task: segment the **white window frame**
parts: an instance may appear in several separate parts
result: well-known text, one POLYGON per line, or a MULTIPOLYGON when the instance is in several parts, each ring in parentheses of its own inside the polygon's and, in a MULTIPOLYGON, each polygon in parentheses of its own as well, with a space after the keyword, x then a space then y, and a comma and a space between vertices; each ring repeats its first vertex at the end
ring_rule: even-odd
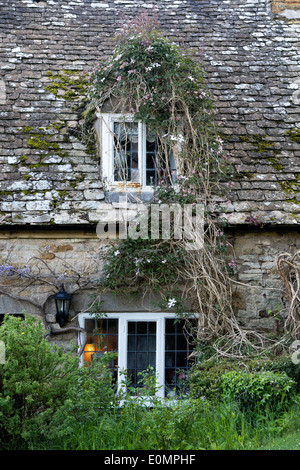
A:
POLYGON ((123 190, 126 188, 133 192, 153 192, 153 186, 146 186, 146 125, 140 121, 138 121, 138 133, 139 177, 138 188, 137 183, 122 181, 114 181, 114 144, 113 140, 114 128, 114 122, 135 122, 133 114, 122 114, 104 113, 102 114, 97 114, 97 116, 100 121, 100 143, 101 155, 102 177, 106 184, 108 189, 123 190))
MULTIPOLYGON (((165 319, 175 319, 176 314, 172 312, 109 312, 111 313, 106 313, 104 318, 111 319, 118 319, 118 391, 123 391, 124 384, 121 383, 124 378, 123 372, 127 369, 127 347, 128 325, 128 321, 147 321, 156 322, 156 368, 157 384, 158 388, 157 395, 158 398, 165 398, 165 319)), ((89 313, 81 313, 79 316, 79 326, 84 329, 85 320, 94 318, 94 316, 89 313)), ((84 366, 84 352, 80 359, 80 364, 84 366)), ((80 345, 84 340, 84 334, 80 333, 80 345)))
MULTIPOLYGON (((146 185, 146 144, 147 130, 146 126, 143 122, 135 120, 133 114, 99 113, 97 113, 96 131, 98 135, 101 158, 101 169, 103 182, 105 183, 107 190, 123 191, 153 193, 155 187, 146 185), (139 169, 139 182, 115 181, 114 178, 114 142, 113 138, 114 132, 114 122, 138 122, 138 139, 139 169)), ((180 145, 178 145, 178 149, 180 150, 180 145)), ((175 163, 173 162, 175 170, 175 163)))

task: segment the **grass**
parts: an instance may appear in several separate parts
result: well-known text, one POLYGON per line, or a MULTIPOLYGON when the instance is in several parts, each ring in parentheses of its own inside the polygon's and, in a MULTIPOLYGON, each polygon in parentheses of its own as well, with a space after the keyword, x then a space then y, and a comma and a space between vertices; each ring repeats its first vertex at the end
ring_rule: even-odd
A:
POLYGON ((281 430, 279 429, 277 433, 271 437, 267 438, 263 438, 261 445, 259 447, 260 450, 300 450, 300 409, 296 403, 288 412, 280 420, 284 423, 281 430))
POLYGON ((262 446, 261 445, 260 450, 300 450, 300 437, 299 432, 292 432, 294 433, 284 435, 284 436, 272 439, 270 442, 266 443, 262 446))
POLYGON ((297 402, 286 412, 260 410, 244 412, 234 402, 226 402, 213 403, 203 400, 185 399, 169 406, 157 405, 151 408, 132 403, 96 414, 85 411, 77 416, 76 420, 72 420, 71 426, 69 420, 60 421, 57 427, 52 428, 51 438, 39 436, 28 447, 33 450, 59 450, 152 451, 246 450, 300 450, 299 424, 300 420, 300 408, 297 402))
POLYGON ((193 400, 185 400, 174 406, 157 406, 152 409, 148 409, 135 405, 130 405, 103 416, 93 423, 82 423, 70 433, 66 433, 63 438, 59 440, 59 449, 70 450, 234 450, 298 449, 300 442, 298 427, 300 411, 296 407, 288 413, 279 415, 269 412, 261 412, 250 415, 244 413, 234 404, 219 403, 214 405, 193 400))

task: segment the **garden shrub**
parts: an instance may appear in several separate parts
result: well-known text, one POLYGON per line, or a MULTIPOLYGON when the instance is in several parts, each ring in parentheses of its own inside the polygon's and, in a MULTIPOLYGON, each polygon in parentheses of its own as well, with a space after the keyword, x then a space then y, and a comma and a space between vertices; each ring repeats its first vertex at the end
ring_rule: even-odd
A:
POLYGON ((190 394, 192 398, 202 398, 202 397, 213 402, 218 402, 222 394, 222 382, 221 378, 224 373, 236 369, 236 364, 234 361, 218 359, 211 359, 199 364, 192 369, 189 374, 190 394))
POLYGON ((206 360, 202 363, 198 363, 189 373, 190 394, 194 398, 199 398, 204 397, 212 401, 219 401, 222 394, 222 375, 230 371, 251 372, 264 372, 268 371, 276 373, 284 373, 295 382, 296 391, 300 392, 300 364, 293 364, 290 354, 282 354, 277 356, 273 355, 266 357, 249 358, 245 357, 243 360, 237 361, 231 359, 219 358, 211 358, 206 360))
POLYGON ((296 385, 297 392, 300 392, 300 364, 293 363, 292 359, 290 354, 285 354, 275 358, 271 361, 270 361, 268 365, 268 369, 274 372, 285 372, 287 375, 289 377, 295 381, 296 385))
POLYGON ((111 385, 111 377, 103 362, 95 363, 90 367, 79 367, 78 357, 70 352, 64 352, 62 348, 54 345, 44 338, 45 331, 41 322, 31 315, 25 315, 25 320, 10 315, 6 317, 0 328, 0 340, 4 341, 6 348, 6 362, 0 366, 0 448, 7 449, 14 449, 41 448, 44 441, 47 448, 51 439, 72 431, 72 423, 87 420, 91 421, 109 408, 114 399, 115 395, 111 385))
POLYGON ((237 371, 230 371, 222 375, 222 383, 223 397, 225 400, 238 402, 242 409, 253 411, 260 409, 275 409, 280 412, 291 405, 296 396, 296 385, 293 379, 289 378, 285 372, 278 373, 270 371, 247 372, 237 371))

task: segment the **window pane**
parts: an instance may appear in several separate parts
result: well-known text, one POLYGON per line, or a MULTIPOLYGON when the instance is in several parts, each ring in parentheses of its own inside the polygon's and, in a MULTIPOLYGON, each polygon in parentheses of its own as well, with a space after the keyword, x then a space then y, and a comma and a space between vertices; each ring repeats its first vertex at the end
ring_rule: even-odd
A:
POLYGON ((172 173, 175 169, 175 162, 173 157, 166 152, 166 148, 162 149, 162 147, 159 143, 159 138, 155 134, 147 133, 146 142, 146 185, 149 186, 161 184, 169 184, 173 178, 172 173))
POLYGON ((146 170, 146 185, 148 186, 152 186, 157 184, 157 174, 156 170, 146 170))
POLYGON ((156 351, 156 335, 149 335, 148 343, 148 347, 149 351, 156 351))
POLYGON ((175 351, 175 336, 168 334, 170 335, 166 335, 165 342, 165 347, 166 351, 171 350, 175 351))
POLYGON ((135 351, 136 349, 136 336, 134 335, 128 335, 128 351, 135 351))
POLYGON ((117 334, 118 332, 118 319, 110 319, 108 323, 108 333, 111 334, 117 334))
POLYGON ((176 363, 175 356, 175 352, 168 352, 165 356, 165 366, 168 367, 175 367, 175 361, 176 363))
POLYGON ((150 152, 156 152, 157 144, 157 139, 156 135, 149 132, 147 132, 146 143, 146 149, 147 153, 150 152))
POLYGON ((150 365, 155 371, 156 367, 156 322, 130 321, 128 323, 127 352, 127 366, 128 378, 131 382, 130 385, 134 387, 138 387, 142 386, 140 373, 147 370, 150 365))
POLYGON ((156 157, 155 153, 147 153, 146 161, 146 165, 147 169, 155 169, 155 163, 156 157))
POLYGON ((136 322, 128 322, 128 334, 135 334, 136 332, 136 322))
POLYGON ((184 334, 180 335, 177 335, 177 350, 180 351, 186 351, 187 345, 187 340, 184 334))
POLYGON ((148 186, 157 185, 157 151, 158 153, 157 139, 156 135, 151 133, 147 132, 146 143, 146 185, 148 186))
POLYGON ((137 338, 136 347, 136 351, 147 351, 148 349, 148 339, 147 335, 139 335, 137 338))
POLYGON ((95 331, 96 323, 95 325, 95 320, 93 319, 86 319, 85 322, 85 330, 89 333, 94 333, 95 331))
POLYGON ((138 123, 124 122, 114 122, 114 175, 115 181, 126 181, 139 182, 139 171, 138 138, 139 138, 138 123))
POLYGON ((138 369, 142 370, 146 370, 149 365, 151 365, 155 366, 155 364, 150 364, 148 353, 149 352, 137 352, 136 358, 136 362, 138 369))
MULTIPOLYGON (((90 365, 92 360, 101 359, 106 352, 118 352, 118 319, 110 319, 104 318, 102 319, 85 319, 85 328, 88 332, 87 343, 84 350, 84 361, 85 365, 90 365)), ((109 364, 114 380, 117 381, 117 372, 118 360, 116 356, 109 364)))
POLYGON ((148 322, 136 322, 136 326, 137 334, 147 334, 147 332, 148 322))
POLYGON ((188 334, 184 329, 185 322, 183 321, 176 322, 172 319, 166 319, 165 340, 165 372, 166 394, 167 395, 181 392, 186 394, 185 383, 186 373, 192 361, 188 358, 193 350, 193 345, 190 344, 188 334))
POLYGON ((149 322, 148 325, 148 330, 149 334, 153 334, 156 335, 156 322, 149 322))
POLYGON ((133 369, 135 366, 135 352, 128 352, 127 357, 127 368, 129 369, 133 369))

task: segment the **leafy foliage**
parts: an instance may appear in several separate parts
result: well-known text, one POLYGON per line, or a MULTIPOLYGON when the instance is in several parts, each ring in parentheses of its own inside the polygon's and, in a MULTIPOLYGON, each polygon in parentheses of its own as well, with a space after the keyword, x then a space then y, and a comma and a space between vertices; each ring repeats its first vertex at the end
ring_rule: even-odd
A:
POLYGON ((122 288, 126 292, 131 289, 136 290, 144 286, 154 291, 162 291, 164 286, 176 284, 178 277, 178 267, 183 264, 184 257, 184 253, 182 249, 172 247, 168 242, 155 242, 141 239, 135 240, 128 238, 120 242, 117 249, 113 246, 107 254, 107 262, 104 269, 106 275, 106 279, 104 285, 112 290, 122 292, 122 288))
POLYGON ((294 382, 297 392, 299 392, 300 382, 299 378, 300 374, 300 365, 294 364, 291 359, 290 355, 284 354, 279 356, 271 355, 270 357, 258 358, 252 358, 246 357, 242 360, 238 362, 232 359, 216 358, 213 357, 200 362, 190 371, 189 376, 190 388, 192 397, 197 398, 204 397, 215 403, 218 402, 223 392, 222 385, 223 375, 233 371, 237 372, 254 374, 258 373, 262 374, 266 372, 279 375, 284 374, 294 382))
POLYGON ((152 290, 161 293, 165 302, 176 298, 181 290, 182 308, 177 311, 184 315, 187 307, 198 313, 200 320, 195 335, 198 341, 215 344, 219 353, 222 348, 228 354, 240 354, 242 344, 251 349, 265 342, 256 331, 242 331, 236 321, 232 306, 231 277, 238 271, 234 259, 228 264, 226 253, 229 243, 225 241, 220 214, 225 211, 219 202, 226 193, 227 180, 232 178, 235 172, 230 160, 230 155, 225 153, 215 120, 214 99, 207 85, 205 73, 200 59, 183 45, 172 42, 162 33, 156 21, 143 14, 124 22, 120 33, 115 37, 116 43, 112 56, 106 61, 95 66, 90 75, 90 110, 96 110, 100 114, 109 111, 123 116, 125 123, 128 112, 132 115, 134 120, 142 121, 150 132, 156 135, 158 150, 156 154, 157 175, 162 174, 151 202, 202 205, 204 209, 205 230, 202 237, 202 228, 195 230, 197 242, 192 249, 186 239, 178 242, 173 235, 165 242, 133 240, 121 241, 117 249, 110 251, 107 261, 105 287, 114 289, 127 286, 152 290), (175 160, 176 172, 169 163, 171 155, 175 160))
POLYGON ((135 119, 144 122, 150 130, 159 136, 161 155, 173 153, 176 163, 178 174, 182 176, 193 176, 194 181, 193 186, 194 191, 206 198, 213 192, 219 192, 220 188, 218 184, 219 178, 233 171, 223 150, 222 141, 219 136, 214 120, 214 98, 208 89, 201 61, 191 51, 172 42, 163 35, 155 21, 144 15, 139 15, 136 19, 125 24, 121 32, 116 38, 116 45, 111 58, 95 67, 90 75, 90 100, 96 104, 98 111, 109 100, 114 111, 122 114, 133 113, 135 119))
POLYGON ((268 371, 250 372, 232 371, 222 375, 222 385, 224 398, 230 401, 237 401, 243 409, 254 410, 260 407, 264 409, 270 407, 279 411, 285 409, 295 397, 295 382, 283 372, 279 373, 268 371))
POLYGON ((0 328, 0 338, 6 345, 6 363, 0 366, 0 447, 13 449, 18 448, 33 448, 37 445, 42 447, 44 439, 49 445, 49 440, 69 432, 74 424, 88 420, 92 421, 96 415, 108 409, 114 401, 115 397, 111 384, 111 377, 106 368, 104 363, 95 363, 90 367, 79 367, 78 358, 70 353, 64 352, 62 348, 51 345, 44 337, 45 332, 42 324, 34 316, 26 315, 25 320, 8 315, 0 328))

